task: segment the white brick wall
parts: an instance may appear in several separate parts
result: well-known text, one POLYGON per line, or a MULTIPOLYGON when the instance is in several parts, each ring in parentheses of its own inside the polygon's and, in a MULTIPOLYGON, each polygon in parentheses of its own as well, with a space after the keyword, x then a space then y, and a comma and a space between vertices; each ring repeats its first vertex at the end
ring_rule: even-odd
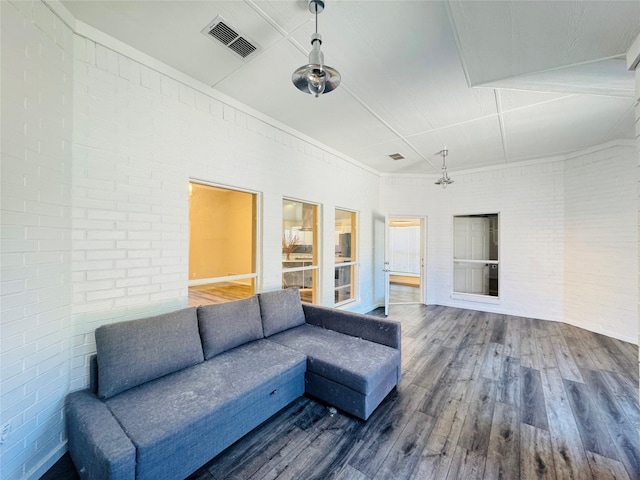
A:
MULTIPOLYGON (((424 215, 428 216, 427 303, 454 306, 569 322, 578 326, 633 342, 637 340, 637 281, 638 235, 636 226, 637 190, 637 161, 632 147, 610 145, 566 160, 552 159, 544 163, 525 164, 452 174, 456 182, 445 190, 433 185, 433 180, 398 176, 383 177, 380 208, 392 215, 424 215), (452 299, 452 215, 500 212, 500 301, 498 305, 452 299)), ((451 152, 452 166, 455 160, 455 152, 451 152)))
MULTIPOLYGON (((638 214, 637 218, 638 226, 638 248, 639 254, 637 266, 638 268, 638 298, 637 296, 638 304, 638 343, 640 346, 640 68, 638 65, 635 70, 636 86, 635 93, 636 97, 635 116, 635 121, 636 141, 638 160, 638 168, 636 174, 636 178, 638 182, 637 190, 638 194, 638 214)), ((639 371, 640 369, 640 356, 639 358, 639 371)))
MULTIPOLYGON (((561 162, 549 162, 451 174, 456 182, 445 190, 433 184, 435 178, 385 177, 382 182, 381 205, 392 215, 414 214, 428 216, 427 253, 427 303, 444 305, 560 320, 562 315, 563 264, 563 206, 562 201, 563 175, 561 162), (452 261, 452 216, 478 213, 500 213, 500 292, 502 302, 498 305, 451 299, 453 270, 452 261)), ((452 167, 455 161, 455 151, 450 153, 452 167)))
POLYGON ((637 271, 638 245, 637 218, 637 148, 618 146, 575 157, 565 162, 565 270, 564 321, 588 329, 633 342, 637 339, 637 320, 638 316, 637 297, 638 286, 637 271))
MULTIPOLYGON (((464 213, 501 212, 502 303, 495 310, 556 320, 577 310, 566 311, 575 290, 567 286, 567 277, 581 281, 594 291, 617 290, 602 277, 592 282, 577 268, 565 273, 565 266, 578 264, 567 252, 566 213, 588 219, 577 195, 565 210, 566 171, 564 163, 556 161, 455 175, 456 183, 444 192, 431 180, 397 177, 383 179, 241 107, 226 103, 215 93, 205 95, 206 87, 175 80, 181 76, 158 73, 145 62, 135 61, 87 38, 75 36, 39 1, 0 2, 2 26, 2 212, 1 425, 10 424, 12 430, 1 450, 1 479, 38 478, 64 450, 63 395, 87 385, 87 357, 95 351, 93 332, 99 324, 166 311, 187 305, 188 179, 193 178, 261 193, 261 291, 280 288, 282 197, 287 196, 321 204, 322 239, 329 251, 322 256, 322 304, 333 303, 333 220, 336 206, 359 211, 360 303, 355 309, 362 312, 381 301, 381 257, 384 222, 381 212, 429 216, 428 302, 475 308, 488 306, 451 300, 451 215, 464 213)), ((618 161, 619 148, 613 157, 575 157, 567 164, 586 180, 592 179, 589 159, 618 161)), ((594 245, 607 247, 616 239, 599 237, 594 245)), ((609 203, 605 186, 597 197, 609 203)))
MULTIPOLYGON (((188 209, 187 185, 190 178, 262 192, 263 218, 263 289, 280 288, 280 249, 282 196, 294 197, 322 204, 325 214, 325 235, 332 239, 332 219, 334 203, 362 211, 362 274, 370 275, 370 237, 371 199, 377 198, 377 177, 248 114, 84 38, 76 37, 74 43, 75 121, 74 125, 73 206, 74 231, 73 246, 73 309, 77 335, 90 339, 90 333, 101 323, 179 307, 186 305, 188 209)), ((333 257, 328 255, 323 280, 323 302, 332 304, 333 257)), ((79 366, 72 376, 72 387, 81 387, 86 380, 86 365, 79 366)), ((371 304, 371 291, 362 291, 362 309, 371 304)), ((92 345, 82 345, 82 351, 91 351, 92 345)))
MULTIPOLYGON (((2 2, 2 183, 2 424, 9 423, 13 429, 2 449, 2 479, 38 478, 64 450, 63 402, 65 394, 87 385, 88 358, 95 350, 94 329, 101 324, 175 309, 186 305, 188 256, 188 180, 194 178, 259 192, 262 200, 261 290, 280 289, 282 201, 284 195, 322 204, 323 238, 331 244, 330 252, 323 257, 322 303, 333 303, 333 211, 336 205, 361 212, 359 243, 361 277, 373 277, 372 220, 378 194, 378 177, 293 134, 82 37, 72 35, 42 2, 2 2), (30 81, 42 75, 47 81, 30 81)), ((366 311, 373 303, 371 288, 364 288, 356 311, 366 311)))
POLYGON ((71 31, 41 3, 27 1, 11 2, 4 1, 0 3, 2 57, 1 204, 1 279, 0 355, 1 369, 0 426, 9 425, 10 431, 5 443, 0 446, 0 478, 8 480, 40 476, 62 453, 64 436, 62 409, 65 396, 69 389, 70 335, 69 321, 71 272, 71 152, 72 92, 71 31))
MULTIPOLYGON (((371 205, 377 205, 378 177, 263 121, 83 37, 75 36, 74 42, 73 235, 73 369, 71 375, 71 389, 83 388, 87 381, 87 358, 95 349, 92 332, 101 324, 186 307, 188 271, 188 182, 190 178, 260 192, 262 202, 261 290, 274 290, 281 286, 281 211, 283 196, 298 198, 322 204, 324 239, 331 242, 331 253, 323 257, 322 303, 333 304, 333 211, 336 205, 358 210, 361 214, 360 236, 361 274, 366 279, 372 275, 371 205)), ((372 304, 371 289, 364 289, 357 310, 366 311, 372 304)))
MULTIPOLYGON (((636 219, 638 230, 638 243, 640 240, 640 35, 638 35, 629 47, 626 53, 626 60, 628 68, 635 71, 635 125, 637 154, 637 169, 635 177, 637 181, 638 205, 637 203, 638 213, 636 219)), ((637 269, 639 294, 637 298, 638 302, 638 335, 640 336, 640 255, 638 258, 637 269)), ((640 252, 640 243, 637 250, 640 252)), ((639 359, 639 370, 640 368, 640 357, 639 359)), ((640 337, 638 342, 640 345, 640 337)))
MULTIPOLYGON (((362 222, 360 227, 361 275, 366 279, 372 275, 371 205, 377 205, 378 177, 263 121, 78 35, 74 40, 73 253, 73 290, 74 358, 89 355, 95 348, 91 334, 99 324, 184 307, 187 301, 188 257, 188 182, 190 178, 260 192, 262 201, 262 290, 273 290, 281 286, 281 203, 284 196, 298 198, 321 204, 325 240, 331 244, 330 254, 323 257, 322 300, 327 305, 333 303, 333 211, 336 205, 359 210, 362 222)), ((72 390, 86 385, 87 363, 75 360, 71 378, 72 390)), ((356 309, 367 310, 372 303, 370 288, 362 291, 362 302, 356 309)))

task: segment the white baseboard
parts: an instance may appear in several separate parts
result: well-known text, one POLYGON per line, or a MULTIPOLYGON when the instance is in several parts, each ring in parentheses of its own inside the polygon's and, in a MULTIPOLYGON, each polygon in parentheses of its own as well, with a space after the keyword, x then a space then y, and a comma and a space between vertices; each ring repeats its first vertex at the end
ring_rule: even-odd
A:
POLYGON ((68 450, 67 446, 67 442, 64 442, 59 445, 52 451, 33 469, 24 477, 29 480, 37 480, 41 478, 68 450))

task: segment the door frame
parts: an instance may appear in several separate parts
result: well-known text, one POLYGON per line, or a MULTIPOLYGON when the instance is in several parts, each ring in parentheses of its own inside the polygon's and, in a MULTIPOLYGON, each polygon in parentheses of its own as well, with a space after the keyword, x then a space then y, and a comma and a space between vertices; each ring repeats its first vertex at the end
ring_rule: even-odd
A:
POLYGON ((428 217, 425 215, 405 215, 385 214, 384 245, 384 262, 383 266, 384 278, 384 311, 385 315, 389 315, 390 299, 390 276, 394 273, 389 269, 390 263, 390 221, 395 219, 398 220, 419 220, 420 226, 420 236, 419 240, 420 248, 420 273, 419 277, 420 283, 419 287, 420 299, 418 303, 425 304, 427 296, 426 291, 427 256, 428 226, 428 217))

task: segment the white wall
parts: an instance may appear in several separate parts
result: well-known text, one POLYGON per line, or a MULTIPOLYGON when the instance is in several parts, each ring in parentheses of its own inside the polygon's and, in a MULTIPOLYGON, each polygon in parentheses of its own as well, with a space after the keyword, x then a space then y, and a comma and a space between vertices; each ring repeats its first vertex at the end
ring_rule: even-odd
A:
MULTIPOLYGON (((549 162, 485 170, 451 175, 456 182, 445 190, 433 184, 435 178, 384 177, 381 195, 381 205, 394 215, 424 215, 428 216, 427 275, 427 303, 445 305, 543 318, 560 319, 562 315, 563 264, 563 206, 561 201, 563 184, 562 162, 549 162), (452 253, 452 220, 454 215, 475 214, 480 213, 500 213, 500 305, 456 300, 451 299, 453 276, 452 253)), ((454 165, 455 157, 452 152, 450 165, 454 165)))
POLYGON ((63 400, 66 393, 87 386, 88 356, 95 351, 94 329, 102 324, 176 309, 187 305, 188 257, 188 180, 195 179, 255 191, 261 195, 261 291, 275 290, 281 287, 281 247, 282 197, 300 198, 321 205, 322 240, 328 249, 322 260, 321 304, 333 305, 334 259, 334 208, 341 207, 358 211, 360 224, 358 244, 361 277, 367 282, 352 310, 365 311, 372 307, 374 217, 378 199, 378 176, 312 141, 220 96, 203 85, 181 81, 147 66, 157 63, 136 61, 70 31, 42 2, 1 2, 2 13, 2 422, 13 429, 2 449, 2 479, 37 478, 64 452, 63 400))
MULTIPOLYGON (((638 183, 638 215, 637 219, 638 235, 638 248, 640 254, 640 35, 638 35, 628 50, 626 58, 629 69, 635 71, 635 97, 636 101, 635 112, 635 123, 638 171, 637 177, 638 183)), ((638 303, 638 342, 640 345, 640 256, 638 262, 638 286, 639 290, 637 299, 638 303)), ((640 356, 639 358, 639 371, 640 369, 640 356)))
MULTIPOLYGON (((560 320, 573 313, 582 326, 606 327, 600 321, 582 318, 568 299, 574 290, 566 278, 585 281, 585 272, 564 269, 575 261, 567 252, 566 214, 589 218, 579 198, 567 198, 565 162, 554 161, 454 175, 456 183, 444 192, 432 184, 434 179, 395 177, 380 178, 330 150, 210 91, 150 61, 134 61, 84 37, 76 36, 40 1, 0 2, 2 25, 2 211, 1 424, 12 428, 1 450, 1 479, 37 478, 63 453, 64 445, 63 403, 66 393, 87 385, 87 358, 95 349, 93 330, 101 324, 175 309, 186 305, 188 272, 188 180, 192 178, 261 192, 261 291, 280 288, 282 200, 285 196, 321 204, 322 243, 330 250, 323 255, 322 304, 333 303, 334 207, 359 211, 360 303, 353 308, 363 312, 380 302, 383 213, 429 216, 428 302, 560 320), (495 306, 451 300, 451 215, 499 211, 501 215, 502 304, 495 306)), ((588 156, 568 161, 584 179, 591 178, 588 156)), ((602 293, 603 305, 611 288, 603 277, 588 287, 602 293)), ((623 147, 608 160, 617 163, 628 155, 623 147)), ((627 243, 623 261, 638 263, 627 243)), ((638 206, 626 190, 620 204, 638 206)), ((632 173, 623 167, 619 173, 637 180, 637 167, 632 173)), ((595 246, 608 245, 616 238, 598 239, 595 246)), ((597 198, 609 199, 604 186, 597 198)))
MULTIPOLYGON (((446 305, 566 322, 635 343, 638 335, 637 276, 638 249, 637 218, 637 151, 624 143, 608 145, 566 158, 551 159, 541 163, 520 164, 452 174, 455 183, 445 190, 433 185, 433 179, 398 176, 382 177, 381 209, 392 215, 428 215, 427 300, 430 304, 446 305), (452 299, 452 215, 496 212, 500 214, 500 302, 496 304, 452 299)), ((455 155, 449 164, 454 165, 455 155)))
POLYGON ((565 257, 564 267, 565 279, 563 321, 577 326, 632 342, 637 342, 638 315, 637 301, 638 297, 638 223, 637 208, 638 189, 637 149, 632 147, 614 147, 568 159, 565 163, 565 257))
MULTIPOLYGON (((638 159, 638 169, 637 173, 638 185, 638 215, 637 219, 638 227, 638 249, 639 253, 638 268, 638 295, 637 299, 638 305, 638 343, 640 346, 640 64, 635 67, 636 86, 635 93, 636 98, 635 119, 636 142, 638 159)), ((640 49, 637 49, 635 58, 640 57, 640 49)), ((636 40, 636 46, 640 41, 640 34, 636 40)), ((640 370, 640 354, 639 356, 639 372, 640 370)))
POLYGON ((0 477, 7 480, 22 478, 43 468, 48 459, 62 454, 64 447, 63 401, 68 390, 71 334, 69 326, 71 273, 71 180, 72 66, 71 52, 72 34, 42 3, 1 1, 0 5, 2 61, 1 118, 1 266, 0 359, 1 367, 0 426, 10 429, 5 441, 0 447, 0 477))

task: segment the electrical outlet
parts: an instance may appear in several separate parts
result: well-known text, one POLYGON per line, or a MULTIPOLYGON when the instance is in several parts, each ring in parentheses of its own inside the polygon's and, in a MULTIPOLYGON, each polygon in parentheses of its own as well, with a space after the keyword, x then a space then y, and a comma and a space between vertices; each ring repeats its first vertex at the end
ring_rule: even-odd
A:
POLYGON ((0 444, 2 444, 6 442, 8 438, 11 431, 11 426, 8 422, 7 424, 3 425, 0 431, 0 444))

